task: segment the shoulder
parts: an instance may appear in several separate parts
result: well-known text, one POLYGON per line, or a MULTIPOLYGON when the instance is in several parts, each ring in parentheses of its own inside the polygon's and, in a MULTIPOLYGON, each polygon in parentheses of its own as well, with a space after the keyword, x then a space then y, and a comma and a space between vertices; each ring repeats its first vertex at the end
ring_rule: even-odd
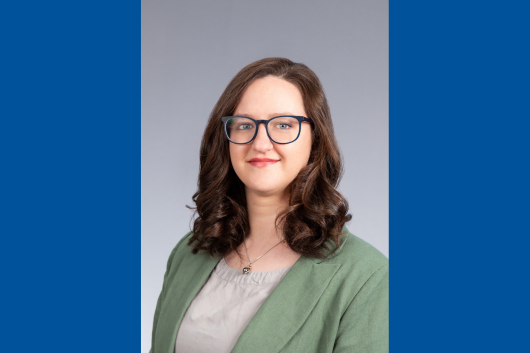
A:
POLYGON ((388 264, 388 258, 373 246, 362 239, 352 234, 344 226, 343 230, 343 234, 341 238, 341 244, 340 248, 335 250, 327 259, 323 260, 323 262, 340 264, 349 267, 377 268, 382 266, 388 264))
POLYGON ((182 261, 187 254, 191 253, 191 250, 188 245, 188 241, 192 234, 191 230, 183 236, 178 242, 173 249, 169 257, 168 262, 168 268, 172 267, 179 266, 182 261))
POLYGON ((381 289, 388 288, 388 269, 389 261, 387 257, 374 247, 360 238, 352 234, 344 227, 343 232, 344 234, 341 239, 341 245, 340 249, 336 249, 334 253, 325 260, 319 260, 323 264, 333 264, 340 265, 334 278, 341 288, 352 295, 358 293, 367 283, 378 282, 381 289))

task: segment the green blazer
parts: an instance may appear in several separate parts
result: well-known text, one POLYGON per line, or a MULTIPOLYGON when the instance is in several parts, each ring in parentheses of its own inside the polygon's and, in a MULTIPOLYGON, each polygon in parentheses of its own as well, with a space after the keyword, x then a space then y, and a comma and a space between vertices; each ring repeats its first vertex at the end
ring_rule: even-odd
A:
MULTIPOLYGON (((343 228, 346 233, 341 239, 341 247, 325 260, 301 256, 255 314, 238 339, 232 353, 275 353, 279 352, 300 353, 328 353, 362 352, 379 353, 388 352, 388 259, 373 247, 343 228)), ((176 336, 180 324, 189 305, 220 259, 212 257, 205 253, 193 255, 187 242, 192 233, 188 233, 176 246, 170 254, 162 288, 155 311, 150 353, 174 353, 176 336)))

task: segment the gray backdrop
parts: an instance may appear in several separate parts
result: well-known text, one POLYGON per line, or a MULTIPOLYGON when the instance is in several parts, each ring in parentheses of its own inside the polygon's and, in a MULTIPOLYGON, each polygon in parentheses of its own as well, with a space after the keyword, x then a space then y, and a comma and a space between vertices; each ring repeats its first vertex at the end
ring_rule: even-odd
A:
POLYGON ((245 65, 261 58, 279 56, 308 65, 322 81, 331 109, 337 138, 345 160, 345 174, 339 189, 348 200, 353 219, 347 226, 351 232, 364 239, 388 256, 388 0, 301 1, 187 0, 142 0, 142 201, 141 332, 142 352, 149 351, 153 316, 157 299, 160 292, 167 259, 173 247, 190 228, 191 211, 185 208, 196 189, 200 140, 210 112, 229 81, 245 65))

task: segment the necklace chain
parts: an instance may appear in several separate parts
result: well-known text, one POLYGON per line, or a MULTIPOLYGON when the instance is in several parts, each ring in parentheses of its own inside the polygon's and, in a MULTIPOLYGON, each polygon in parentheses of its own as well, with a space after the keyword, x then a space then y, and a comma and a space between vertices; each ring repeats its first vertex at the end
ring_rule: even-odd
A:
POLYGON ((247 249, 245 240, 244 239, 244 244, 247 255, 247 257, 249 260, 249 261, 248 265, 244 268, 243 269, 243 274, 247 274, 250 272, 251 268, 251 264, 255 262, 275 247, 281 243, 285 242, 285 240, 282 240, 276 244, 268 250, 253 261, 250 261, 250 258, 248 253, 248 249, 247 249))

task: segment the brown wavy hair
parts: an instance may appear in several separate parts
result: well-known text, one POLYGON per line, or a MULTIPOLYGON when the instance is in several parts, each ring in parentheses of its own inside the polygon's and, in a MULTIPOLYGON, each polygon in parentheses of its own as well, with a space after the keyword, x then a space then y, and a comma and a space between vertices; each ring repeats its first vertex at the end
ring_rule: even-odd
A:
POLYGON ((284 58, 267 58, 255 62, 243 68, 231 81, 222 94, 211 113, 203 137, 200 149, 200 170, 198 180, 198 189, 192 198, 196 206, 194 215, 193 233, 188 244, 193 246, 192 252, 196 254, 201 250, 206 251, 211 255, 225 255, 239 246, 250 230, 244 185, 232 168, 229 151, 229 143, 224 134, 221 117, 233 115, 247 87, 256 79, 271 75, 285 80, 297 86, 301 92, 307 117, 313 120, 311 153, 308 163, 290 185, 289 207, 280 213, 276 219, 277 226, 281 228, 286 242, 292 250, 302 255, 321 259, 330 255, 334 246, 340 247, 340 238, 343 225, 351 219, 347 201, 336 189, 342 176, 342 159, 335 137, 329 107, 321 84, 317 76, 304 64, 296 63, 284 58))

